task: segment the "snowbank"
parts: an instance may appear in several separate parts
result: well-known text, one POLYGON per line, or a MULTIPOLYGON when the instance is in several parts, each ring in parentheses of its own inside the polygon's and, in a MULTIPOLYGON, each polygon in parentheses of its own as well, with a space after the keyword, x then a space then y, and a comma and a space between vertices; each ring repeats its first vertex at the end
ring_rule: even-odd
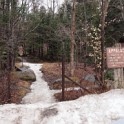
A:
POLYGON ((0 124, 111 124, 113 120, 117 119, 124 118, 124 90, 111 90, 110 92, 104 93, 100 95, 89 95, 85 96, 73 101, 56 103, 52 103, 46 104, 48 103, 43 104, 42 102, 32 104, 20 105, 11 104, 9 105, 1 105, 0 108, 0 124))

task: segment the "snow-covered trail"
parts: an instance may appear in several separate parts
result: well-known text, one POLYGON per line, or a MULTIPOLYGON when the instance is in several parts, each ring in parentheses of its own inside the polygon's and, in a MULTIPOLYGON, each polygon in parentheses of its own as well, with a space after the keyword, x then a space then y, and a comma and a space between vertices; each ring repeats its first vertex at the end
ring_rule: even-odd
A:
POLYGON ((36 76, 36 81, 32 83, 31 88, 31 93, 29 93, 22 99, 22 103, 26 104, 31 103, 39 103, 37 102, 44 103, 51 103, 55 102, 55 100, 53 96, 53 92, 49 89, 47 82, 46 83, 42 77, 43 75, 40 70, 42 66, 42 64, 26 63, 23 64, 25 65, 31 67, 29 68, 33 70, 36 76))
POLYGON ((42 74, 40 70, 38 69, 40 69, 42 65, 41 64, 37 64, 25 63, 25 65, 29 66, 34 72, 36 75, 37 80, 31 85, 31 93, 27 94, 23 99, 21 102, 25 104, 16 105, 18 104, 12 104, 0 105, 0 124, 124 124, 124 89, 120 89, 112 90, 108 92, 101 94, 88 95, 80 98, 76 100, 63 102, 55 102, 54 98, 53 97, 53 91, 49 90, 49 88, 47 84, 42 78, 42 74), (114 121, 114 120, 118 120, 119 121, 114 121))

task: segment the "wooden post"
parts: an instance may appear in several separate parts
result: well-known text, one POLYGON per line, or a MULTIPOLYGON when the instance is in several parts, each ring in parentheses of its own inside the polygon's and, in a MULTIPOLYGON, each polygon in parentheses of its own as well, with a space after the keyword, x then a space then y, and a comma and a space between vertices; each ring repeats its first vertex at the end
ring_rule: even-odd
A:
MULTIPOLYGON (((124 88, 124 68, 117 68, 115 69, 114 70, 114 88, 124 88)), ((116 47, 121 48, 123 47, 123 45, 119 43, 115 45, 116 47)))

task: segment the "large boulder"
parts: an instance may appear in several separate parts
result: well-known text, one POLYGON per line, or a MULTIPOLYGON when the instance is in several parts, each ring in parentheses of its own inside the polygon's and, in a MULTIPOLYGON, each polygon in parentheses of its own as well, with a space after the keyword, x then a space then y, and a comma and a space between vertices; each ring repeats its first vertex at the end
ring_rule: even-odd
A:
POLYGON ((16 71, 16 74, 18 77, 19 78, 22 80, 29 81, 36 81, 36 77, 33 71, 34 70, 28 69, 24 68, 26 69, 22 69, 22 71, 16 71))
POLYGON ((95 81, 95 76, 93 74, 89 74, 85 76, 84 80, 86 80, 86 81, 94 83, 96 80, 95 81))

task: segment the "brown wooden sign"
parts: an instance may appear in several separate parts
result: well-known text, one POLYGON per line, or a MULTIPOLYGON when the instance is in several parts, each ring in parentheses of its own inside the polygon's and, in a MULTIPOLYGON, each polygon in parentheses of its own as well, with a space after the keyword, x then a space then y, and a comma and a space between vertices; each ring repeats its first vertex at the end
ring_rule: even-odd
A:
POLYGON ((107 64, 108 68, 120 68, 124 67, 124 48, 107 48, 107 64))

